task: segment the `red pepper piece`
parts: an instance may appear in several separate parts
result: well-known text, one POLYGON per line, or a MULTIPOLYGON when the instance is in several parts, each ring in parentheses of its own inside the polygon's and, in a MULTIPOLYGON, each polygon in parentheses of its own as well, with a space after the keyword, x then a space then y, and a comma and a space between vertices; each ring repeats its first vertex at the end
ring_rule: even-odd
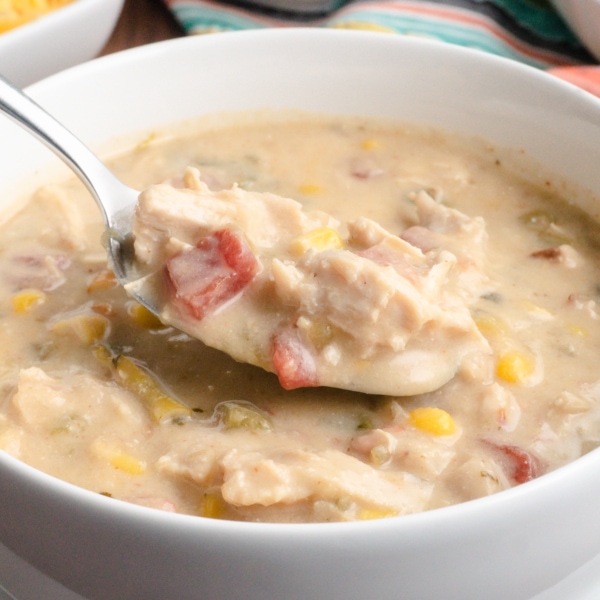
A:
POLYGON ((301 387, 314 387, 319 385, 317 377, 315 361, 311 352, 302 341, 299 334, 292 329, 281 333, 274 338, 272 346, 272 361, 280 383, 284 389, 289 390, 301 387))
POLYGON ((213 232, 199 241, 196 247, 173 257, 167 261, 166 268, 167 276, 174 290, 176 300, 196 319, 200 320, 220 306, 233 298, 249 284, 259 270, 259 263, 241 234, 226 229, 213 232))
POLYGON ((514 445, 501 445, 488 443, 494 448, 500 452, 505 460, 504 460, 507 476, 518 484, 524 483, 540 476, 543 471, 543 467, 539 458, 521 447, 514 445))

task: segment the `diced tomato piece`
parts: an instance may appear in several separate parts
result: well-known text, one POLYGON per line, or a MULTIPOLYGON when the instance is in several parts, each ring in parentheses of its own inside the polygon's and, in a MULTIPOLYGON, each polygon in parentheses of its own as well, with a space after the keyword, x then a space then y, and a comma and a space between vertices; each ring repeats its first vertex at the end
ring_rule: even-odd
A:
POLYGON ((272 344, 272 361, 281 386, 287 390, 303 387, 314 387, 319 385, 317 377, 315 360, 310 350, 302 341, 299 334, 294 330, 287 330, 275 337, 272 344))
POLYGON ((213 232, 199 241, 196 247, 175 256, 168 260, 166 266, 167 276, 173 287, 176 299, 195 319, 200 320, 207 314, 233 298, 249 284, 259 270, 259 263, 241 234, 226 229, 213 232))
POLYGON ((521 447, 513 445, 500 445, 487 442, 502 454, 507 472, 508 477, 517 483, 521 484, 536 478, 542 474, 543 468, 540 459, 521 447))

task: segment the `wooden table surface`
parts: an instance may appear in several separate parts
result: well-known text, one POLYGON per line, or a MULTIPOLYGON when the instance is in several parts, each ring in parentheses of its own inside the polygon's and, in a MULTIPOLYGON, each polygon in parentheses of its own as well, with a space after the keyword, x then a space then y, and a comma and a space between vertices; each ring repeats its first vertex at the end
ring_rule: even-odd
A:
POLYGON ((125 0, 122 12, 111 37, 100 54, 103 55, 157 41, 183 36, 184 32, 172 14, 161 0, 125 0))

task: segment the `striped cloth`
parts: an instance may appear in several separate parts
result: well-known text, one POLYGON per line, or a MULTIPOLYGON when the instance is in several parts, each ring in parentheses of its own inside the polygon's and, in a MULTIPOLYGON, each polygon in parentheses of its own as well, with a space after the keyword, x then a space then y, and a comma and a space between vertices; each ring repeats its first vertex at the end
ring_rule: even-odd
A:
POLYGON ((535 67, 546 69, 600 96, 600 67, 591 67, 596 61, 586 50, 548 1, 540 0, 328 0, 298 0, 224 0, 220 2, 212 0, 164 0, 188 34, 195 34, 256 28, 306 26, 360 29, 433 38, 464 46, 476 48, 525 63, 535 67), (331 10, 319 12, 321 6, 331 10), (275 5, 280 9, 269 8, 275 5))

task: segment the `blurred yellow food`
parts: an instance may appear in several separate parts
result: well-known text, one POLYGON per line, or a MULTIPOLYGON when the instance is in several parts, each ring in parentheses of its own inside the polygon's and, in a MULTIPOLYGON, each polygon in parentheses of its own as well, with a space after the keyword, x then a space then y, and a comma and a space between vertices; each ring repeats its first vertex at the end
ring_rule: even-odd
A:
POLYGON ((70 3, 75 0, 0 0, 0 34, 42 16, 51 11, 70 3))
POLYGON ((413 409, 409 414, 409 418, 412 424, 419 429, 434 435, 453 435, 456 431, 456 426, 454 421, 450 415, 445 411, 439 408, 433 407, 423 407, 413 409))
POLYGON ((302 256, 309 248, 313 248, 318 252, 330 249, 338 249, 343 248, 344 242, 338 232, 333 229, 326 227, 318 228, 303 234, 291 242, 290 250, 297 256, 302 256))
POLYGON ((12 296, 12 302, 13 310, 18 314, 25 314, 44 302, 46 299, 46 294, 42 291, 34 289, 26 289, 16 293, 16 294, 12 296))

